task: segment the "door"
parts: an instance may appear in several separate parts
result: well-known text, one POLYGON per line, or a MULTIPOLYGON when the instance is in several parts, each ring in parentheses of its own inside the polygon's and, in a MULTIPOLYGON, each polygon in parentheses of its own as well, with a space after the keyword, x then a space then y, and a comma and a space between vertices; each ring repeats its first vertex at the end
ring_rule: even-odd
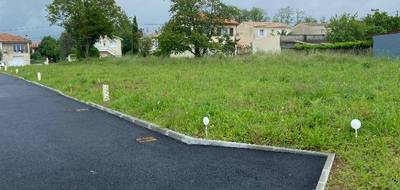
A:
POLYGON ((10 66, 22 66, 26 65, 25 62, 24 57, 13 57, 13 58, 10 63, 10 66))

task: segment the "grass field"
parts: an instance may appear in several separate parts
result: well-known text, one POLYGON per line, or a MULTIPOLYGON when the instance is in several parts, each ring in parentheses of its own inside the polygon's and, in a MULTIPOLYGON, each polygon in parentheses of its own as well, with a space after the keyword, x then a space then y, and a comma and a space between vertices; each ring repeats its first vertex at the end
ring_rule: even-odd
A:
MULTIPOLYGON (((197 137, 205 137, 201 119, 205 116, 210 116, 211 126, 209 138, 214 139, 305 149, 337 153, 337 158, 329 183, 330 189, 400 189, 400 61, 346 55, 316 54, 307 56, 294 53, 285 53, 281 55, 263 55, 229 58, 173 59, 152 57, 148 58, 94 59, 76 63, 66 63, 48 66, 32 66, 19 68, 19 75, 31 80, 36 80, 36 72, 40 71, 43 76, 42 83, 60 90, 77 98, 98 103, 155 123, 167 128, 197 137), (359 138, 355 138, 349 122, 355 118, 360 119, 363 123, 359 138), (102 84, 109 84, 111 92, 111 103, 102 103, 102 84)), ((8 72, 15 72, 12 67, 8 72)))

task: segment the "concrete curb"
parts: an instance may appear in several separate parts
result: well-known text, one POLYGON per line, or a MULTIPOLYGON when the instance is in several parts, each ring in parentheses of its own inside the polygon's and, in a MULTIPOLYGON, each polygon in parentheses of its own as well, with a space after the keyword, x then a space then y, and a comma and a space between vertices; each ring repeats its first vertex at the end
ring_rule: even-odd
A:
POLYGON ((247 149, 276 152, 308 155, 317 156, 326 156, 327 158, 318 183, 316 190, 325 190, 333 164, 335 158, 335 154, 331 153, 324 153, 312 151, 293 149, 271 146, 240 143, 196 138, 185 135, 168 129, 163 128, 159 126, 112 109, 90 102, 85 102, 78 99, 65 94, 59 90, 46 86, 35 81, 31 81, 18 76, 10 75, 12 74, 1 72, 12 77, 18 78, 29 83, 39 86, 59 94, 63 96, 78 102, 108 113, 115 116, 119 117, 133 123, 139 126, 161 134, 167 136, 171 138, 189 145, 196 145, 211 146, 233 148, 247 149))

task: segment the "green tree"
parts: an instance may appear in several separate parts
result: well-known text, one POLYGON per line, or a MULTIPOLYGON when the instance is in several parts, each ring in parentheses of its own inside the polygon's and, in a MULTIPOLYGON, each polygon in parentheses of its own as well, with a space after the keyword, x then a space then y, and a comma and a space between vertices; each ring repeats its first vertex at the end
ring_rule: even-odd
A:
POLYGON ((363 20, 368 27, 368 28, 367 32, 369 36, 373 36, 372 35, 385 33, 397 31, 400 29, 400 17, 396 16, 391 16, 386 12, 381 12, 377 11, 372 14, 368 14, 363 20))
POLYGON ((239 10, 239 14, 237 15, 235 19, 240 22, 249 21, 254 21, 258 22, 269 21, 270 19, 267 15, 266 11, 260 8, 252 7, 254 8, 248 9, 243 9, 239 10))
POLYGON ((132 38, 131 50, 133 55, 137 54, 139 51, 139 40, 141 36, 140 34, 138 25, 136 15, 133 20, 132 30, 131 35, 132 35, 131 39, 132 38))
POLYGON ((351 41, 366 40, 367 38, 367 25, 362 21, 357 19, 357 15, 352 15, 348 14, 344 14, 335 16, 334 17, 330 19, 330 21, 328 25, 329 31, 328 29, 327 37, 330 42, 344 42, 351 41))
POLYGON ((219 42, 223 44, 222 47, 222 52, 226 55, 235 55, 236 49, 237 40, 233 40, 229 35, 224 35, 223 38, 219 39, 221 41, 219 42))
POLYGON ((40 45, 39 43, 38 51, 42 57, 46 57, 49 58, 50 62, 56 62, 59 60, 60 56, 60 50, 58 41, 54 38, 50 36, 47 36, 42 39, 40 45))
POLYGON ((219 0, 172 0, 172 4, 170 10, 172 16, 168 23, 163 28, 162 32, 159 37, 160 50, 161 54, 179 53, 187 51, 191 52, 197 57, 203 56, 209 51, 213 51, 219 48, 222 44, 218 41, 213 40, 212 37, 217 35, 216 28, 223 26, 225 20, 228 19, 234 18, 237 9, 226 5, 219 0))
POLYGON ((125 54, 137 54, 138 50, 138 38, 139 40, 137 29, 136 32, 132 32, 136 26, 137 28, 136 17, 132 19, 126 16, 126 14, 122 14, 119 19, 120 24, 118 28, 117 29, 116 35, 122 38, 122 53, 125 54))
POLYGON ((152 38, 150 37, 142 37, 140 41, 140 45, 139 52, 141 56, 146 57, 151 54, 150 53, 150 52, 152 44, 152 38))
POLYGON ((65 28, 66 32, 72 35, 73 38, 76 43, 76 46, 78 57, 90 57, 90 52, 97 40, 101 37, 107 36, 111 37, 115 34, 118 27, 121 27, 121 15, 125 14, 116 3, 115 0, 53 0, 51 4, 47 5, 48 19, 53 25, 56 24, 65 28))
POLYGON ((65 32, 63 32, 59 38, 60 53, 60 57, 61 59, 65 59, 71 54, 74 52, 75 42, 71 35, 69 33, 65 32))

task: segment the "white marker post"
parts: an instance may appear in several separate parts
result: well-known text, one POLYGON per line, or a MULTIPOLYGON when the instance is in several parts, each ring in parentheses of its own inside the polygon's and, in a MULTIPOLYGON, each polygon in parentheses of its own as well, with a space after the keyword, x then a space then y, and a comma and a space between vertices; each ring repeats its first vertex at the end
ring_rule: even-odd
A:
POLYGON ((5 66, 4 67, 5 71, 9 70, 8 69, 7 65, 5 66))
POLYGON ((208 136, 208 132, 209 118, 208 117, 204 117, 203 120, 203 124, 205 125, 205 129, 206 139, 208 136))
POLYGON ((19 71, 19 70, 17 68, 15 71, 17 75, 19 71))
POLYGON ((355 136, 357 139, 358 135, 358 131, 361 127, 361 121, 357 119, 354 119, 353 121, 352 119, 351 126, 355 131, 355 136))
POLYGON ((106 102, 110 101, 109 88, 109 86, 104 84, 103 85, 103 101, 106 102))
POLYGON ((41 73, 39 71, 37 74, 37 80, 40 81, 41 81, 42 77, 41 73))

